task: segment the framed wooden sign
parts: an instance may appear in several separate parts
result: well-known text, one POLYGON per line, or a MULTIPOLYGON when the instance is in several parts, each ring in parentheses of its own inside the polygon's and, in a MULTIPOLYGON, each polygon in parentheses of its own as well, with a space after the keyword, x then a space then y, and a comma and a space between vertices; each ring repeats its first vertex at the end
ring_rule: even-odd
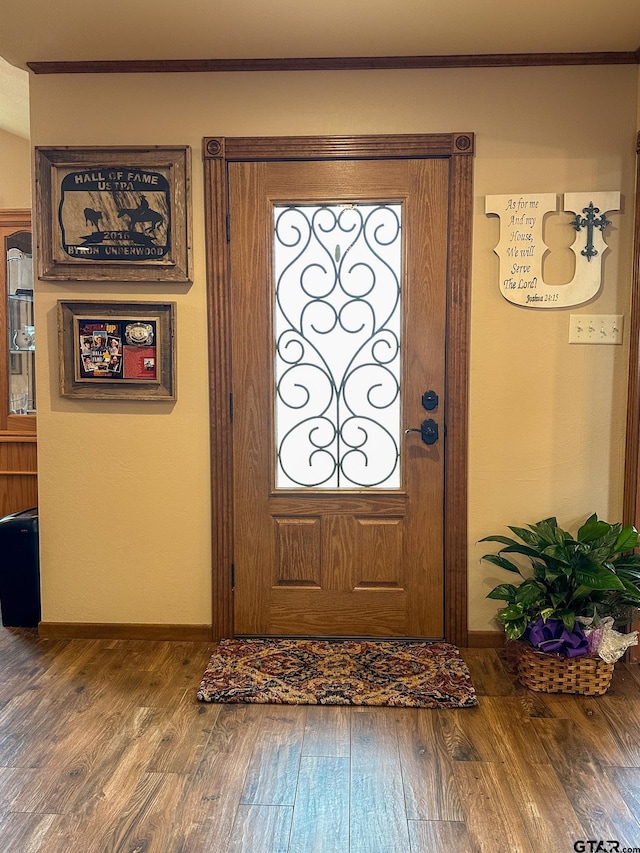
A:
POLYGON ((36 147, 36 208, 38 243, 38 276, 46 280, 191 282, 190 151, 188 147, 142 147, 50 148, 36 147))
POLYGON ((58 304, 60 390, 61 396, 89 399, 175 400, 175 303, 141 303, 92 301, 72 302, 60 300, 58 304))

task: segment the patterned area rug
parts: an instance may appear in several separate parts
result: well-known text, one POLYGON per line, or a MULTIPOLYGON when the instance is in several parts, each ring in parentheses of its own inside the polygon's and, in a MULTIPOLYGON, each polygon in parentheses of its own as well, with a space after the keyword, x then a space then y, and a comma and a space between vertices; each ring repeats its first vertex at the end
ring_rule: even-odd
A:
POLYGON ((465 708, 477 705, 477 697, 467 667, 456 646, 444 643, 345 640, 227 639, 220 642, 210 660, 197 694, 198 699, 205 702, 392 706, 431 708, 465 708))

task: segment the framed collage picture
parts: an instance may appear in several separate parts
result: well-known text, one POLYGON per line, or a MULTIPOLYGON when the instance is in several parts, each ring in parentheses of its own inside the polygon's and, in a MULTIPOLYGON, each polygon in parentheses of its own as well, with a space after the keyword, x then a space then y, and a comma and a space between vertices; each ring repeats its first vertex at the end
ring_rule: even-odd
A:
POLYGON ((60 392, 63 397, 95 399, 175 400, 175 303, 82 301, 74 302, 58 300, 58 328, 60 379, 60 392))
POLYGON ((154 147, 35 148, 37 232, 38 236, 38 276, 45 280, 165 282, 192 282, 190 195, 190 148, 186 146, 154 147))

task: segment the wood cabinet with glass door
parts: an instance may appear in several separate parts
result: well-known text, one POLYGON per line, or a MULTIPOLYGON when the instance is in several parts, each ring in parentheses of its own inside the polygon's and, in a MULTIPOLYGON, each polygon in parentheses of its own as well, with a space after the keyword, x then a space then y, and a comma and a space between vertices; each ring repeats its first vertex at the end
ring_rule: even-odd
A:
POLYGON ((0 268, 0 517, 37 506, 37 458, 35 364, 35 333, 33 313, 33 280, 31 217, 29 210, 2 210, 0 214, 0 244, 2 251, 0 268))

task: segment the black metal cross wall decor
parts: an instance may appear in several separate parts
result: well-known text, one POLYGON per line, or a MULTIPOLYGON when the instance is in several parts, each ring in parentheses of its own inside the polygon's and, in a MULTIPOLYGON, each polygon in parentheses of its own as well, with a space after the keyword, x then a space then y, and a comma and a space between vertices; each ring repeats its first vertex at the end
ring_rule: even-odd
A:
POLYGON ((582 213, 587 214, 584 218, 577 214, 570 224, 574 227, 577 232, 586 226, 587 232, 587 238, 586 247, 580 252, 590 262, 592 257, 596 256, 598 252, 593 245, 593 231, 594 227, 604 231, 605 227, 611 223, 603 214, 599 217, 595 215, 600 213, 600 209, 595 207, 591 201, 588 206, 583 209, 582 213))

